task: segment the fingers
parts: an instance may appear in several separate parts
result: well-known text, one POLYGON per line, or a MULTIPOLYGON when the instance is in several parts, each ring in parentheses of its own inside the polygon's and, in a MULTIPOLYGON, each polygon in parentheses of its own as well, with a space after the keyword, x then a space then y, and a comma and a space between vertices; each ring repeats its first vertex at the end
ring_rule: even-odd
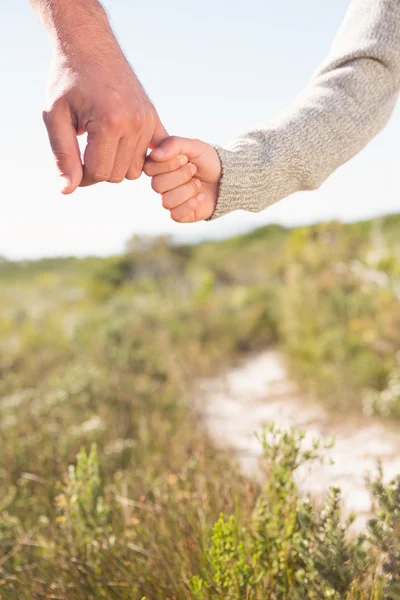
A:
POLYGON ((62 192, 66 194, 72 193, 78 186, 88 186, 96 183, 108 181, 114 183, 122 182, 125 178, 133 180, 141 176, 148 148, 150 143, 155 146, 168 136, 167 132, 158 117, 153 130, 153 124, 144 128, 141 135, 135 137, 124 132, 124 124, 119 117, 110 115, 106 118, 90 121, 86 127, 88 136, 87 143, 82 163, 77 137, 77 132, 72 121, 71 113, 67 105, 56 106, 49 111, 44 111, 43 116, 48 132, 51 145, 62 182, 62 192))
POLYGON ((200 220, 197 215, 197 211, 201 204, 205 200, 205 196, 202 192, 195 197, 188 200, 183 204, 175 208, 170 211, 171 217, 174 221, 181 223, 192 223, 200 220))
POLYGON ((146 161, 144 165, 144 173, 150 177, 153 177, 161 174, 173 172, 178 170, 182 166, 188 163, 188 157, 183 155, 179 155, 168 161, 164 162, 156 162, 151 159, 151 157, 147 157, 146 161))
POLYGON ((189 199, 195 196, 200 192, 201 186, 201 182, 197 179, 191 179, 189 182, 179 187, 165 193, 162 197, 162 204, 164 208, 170 210, 180 205, 189 199))
MULTIPOLYGON (((169 173, 158 175, 152 178, 152 188, 156 193, 163 194, 190 181, 197 171, 197 167, 192 163, 188 163, 176 170, 169 173)), ((186 157, 181 157, 187 159, 186 157)))
POLYGON ((150 130, 150 136, 148 128, 144 130, 136 146, 130 166, 126 176, 127 179, 132 180, 136 180, 142 175, 147 153, 149 147, 153 148, 167 137, 168 134, 156 113, 156 122, 153 131, 150 130))
POLYGON ((120 135, 116 124, 110 123, 106 124, 95 122, 90 122, 87 127, 88 136, 86 149, 84 155, 84 168, 81 186, 88 186, 97 183, 107 181, 111 178, 114 166, 120 139, 120 135))
POLYGON ((59 109, 56 107, 51 110, 43 112, 43 117, 47 130, 52 151, 55 158, 56 164, 61 180, 61 192, 64 194, 71 194, 80 184, 83 176, 81 157, 75 128, 73 124, 70 111, 66 108, 59 109))
POLYGON ((139 139, 134 152, 129 168, 126 174, 126 178, 129 180, 135 180, 139 178, 142 174, 148 148, 147 137, 142 135, 139 139))
POLYGON ((116 153, 115 160, 112 172, 110 178, 107 180, 111 183, 121 183, 125 178, 129 170, 134 150, 134 147, 131 141, 127 138, 122 138, 119 142, 118 147, 116 153))
POLYGON ((191 180, 197 171, 197 167, 192 163, 190 163, 173 172, 156 176, 152 180, 152 188, 156 193, 163 194, 181 186, 191 181, 191 180))
MULTIPOLYGON (((124 137, 119 140, 116 152, 113 169, 111 174, 107 181, 113 183, 121 183, 125 178, 129 180, 136 180, 141 176, 148 149, 148 136, 144 131, 137 140, 135 145, 133 140, 128 137, 124 137)), ((108 171, 106 167, 101 180, 106 182, 105 176, 108 171)), ((165 130, 160 124, 162 135, 166 134, 165 130)), ((94 159, 98 162, 98 155, 94 159)), ((100 180, 98 175, 96 181, 100 180)), ((85 163, 88 163, 86 158, 85 163)))
POLYGON ((150 153, 150 160, 158 162, 165 162, 170 160, 179 155, 186 155, 189 159, 198 157, 209 147, 206 143, 196 139, 191 139, 172 136, 165 139, 150 153))

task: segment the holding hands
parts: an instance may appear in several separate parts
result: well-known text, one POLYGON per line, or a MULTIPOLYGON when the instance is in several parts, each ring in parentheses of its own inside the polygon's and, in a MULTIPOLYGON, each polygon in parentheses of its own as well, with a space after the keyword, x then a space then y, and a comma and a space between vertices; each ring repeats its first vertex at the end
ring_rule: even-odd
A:
POLYGON ((210 218, 215 210, 221 176, 221 163, 216 151, 211 145, 196 139, 192 139, 177 137, 168 137, 150 153, 146 160, 143 171, 152 178, 152 189, 161 195, 163 207, 170 211, 171 216, 174 221, 182 223, 192 223, 210 218))
POLYGON ((112 30, 106 12, 98 0, 30 0, 43 21, 53 48, 53 62, 44 117, 61 182, 61 191, 67 195, 77 188, 105 181, 113 183, 137 179, 143 171, 152 178, 152 188, 162 196, 163 205, 177 222, 188 223, 222 216, 234 210, 257 212, 296 192, 317 189, 333 171, 357 154, 386 124, 398 99, 400 86, 400 0, 353 0, 328 58, 316 72, 305 91, 271 123, 243 133, 232 148, 215 150, 212 146, 196 139, 169 137, 154 107, 125 57, 112 30), (87 144, 82 158, 77 139, 83 133, 87 133, 87 144), (154 150, 147 157, 148 147, 154 150))
POLYGON ((118 183, 126 179, 138 179, 143 171, 152 178, 153 189, 162 195, 163 206, 170 211, 173 219, 178 222, 193 222, 208 219, 215 210, 221 174, 221 165, 216 149, 201 141, 175 137, 169 137, 154 107, 125 57, 112 30, 106 13, 98 0, 30 0, 42 20, 51 41, 53 57, 47 92, 46 105, 43 115, 60 180, 62 194, 71 194, 79 186, 87 186, 102 182, 118 183), (82 157, 77 138, 87 132, 87 144, 82 157), (146 159, 148 148, 154 149, 146 159))

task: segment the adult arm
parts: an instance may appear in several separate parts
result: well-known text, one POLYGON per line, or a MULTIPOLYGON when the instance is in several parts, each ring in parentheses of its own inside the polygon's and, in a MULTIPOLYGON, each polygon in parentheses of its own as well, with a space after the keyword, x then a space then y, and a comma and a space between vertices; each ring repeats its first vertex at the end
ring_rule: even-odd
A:
POLYGON ((216 147, 221 160, 223 172, 217 205, 212 218, 216 218, 234 210, 241 209, 257 212, 294 192, 318 188, 335 169, 355 155, 383 128, 392 113, 400 87, 400 0, 353 0, 332 47, 330 55, 316 73, 308 86, 292 105, 266 126, 254 129, 238 137, 233 146, 227 149, 216 147))
POLYGON ((68 195, 78 187, 104 181, 119 183, 125 178, 136 179, 141 175, 147 149, 161 141, 166 134, 155 109, 125 57, 114 35, 105 11, 97 0, 29 0, 40 16, 51 41, 53 57, 47 93, 46 105, 43 115, 52 149, 61 179, 61 190, 68 195), (86 132, 88 136, 88 143, 82 161, 76 136, 86 132))

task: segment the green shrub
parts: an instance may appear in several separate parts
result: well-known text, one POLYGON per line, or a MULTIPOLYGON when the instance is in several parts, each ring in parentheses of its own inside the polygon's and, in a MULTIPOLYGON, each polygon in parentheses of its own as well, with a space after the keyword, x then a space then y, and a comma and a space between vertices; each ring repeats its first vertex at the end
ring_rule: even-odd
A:
POLYGON ((265 485, 247 481, 232 458, 214 448, 186 400, 196 392, 196 381, 232 364, 245 354, 277 343, 285 350, 300 383, 326 405, 360 409, 367 389, 374 394, 373 411, 398 416, 396 352, 399 348, 400 317, 394 263, 398 254, 397 220, 392 216, 382 223, 382 234, 389 250, 374 265, 387 270, 388 285, 380 287, 359 277, 372 264, 371 251, 375 249, 370 223, 318 225, 295 232, 270 226, 235 239, 178 247, 165 240, 133 240, 124 256, 108 259, 56 260, 17 264, 7 261, 0 264, 0 600, 114 600, 263 599, 280 600, 324 598, 351 600, 394 600, 399 593, 398 482, 373 487, 378 511, 368 534, 354 538, 340 516, 338 489, 330 491, 323 508, 300 496, 293 476, 301 462, 317 460, 318 447, 305 454, 298 435, 270 430, 263 440, 265 485), (382 401, 386 390, 390 390, 390 403, 382 401))

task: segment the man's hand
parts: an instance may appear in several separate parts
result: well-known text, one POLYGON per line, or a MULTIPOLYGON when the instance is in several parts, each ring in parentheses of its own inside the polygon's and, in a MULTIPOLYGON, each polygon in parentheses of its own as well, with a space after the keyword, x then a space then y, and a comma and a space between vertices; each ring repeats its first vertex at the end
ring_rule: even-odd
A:
POLYGON ((53 152, 61 179, 61 191, 66 194, 72 193, 78 186, 85 186, 104 181, 118 183, 126 179, 137 179, 141 175, 148 147, 156 147, 167 135, 153 106, 124 56, 113 34, 104 11, 96 0, 30 0, 41 15, 53 43, 53 62, 49 80, 45 110, 43 114, 53 152), (76 136, 88 133, 88 141, 82 162, 76 136))
POLYGON ((48 131, 50 142, 62 180, 62 193, 71 193, 78 187, 105 181, 119 183, 126 178, 132 180, 140 178, 148 147, 157 145, 167 135, 160 122, 157 113, 131 69, 122 57, 83 57, 76 66, 69 64, 63 56, 55 58, 47 95, 47 107, 44 113, 44 120, 48 131), (88 142, 82 163, 76 136, 88 132, 88 142))

